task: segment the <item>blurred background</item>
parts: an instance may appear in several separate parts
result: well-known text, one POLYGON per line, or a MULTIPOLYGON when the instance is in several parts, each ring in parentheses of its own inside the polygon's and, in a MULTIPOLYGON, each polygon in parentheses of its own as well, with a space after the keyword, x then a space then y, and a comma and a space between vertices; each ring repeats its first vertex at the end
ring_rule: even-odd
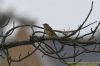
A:
MULTIPOLYGON (((100 10, 99 5, 100 7, 100 1, 98 0, 0 0, 0 12, 1 14, 5 14, 13 17, 14 20, 15 18, 15 25, 26 24, 33 24, 44 27, 41 25, 44 23, 48 23, 53 29, 60 30, 72 30, 77 28, 78 26, 78 25, 82 24, 82 23, 86 17, 90 9, 92 1, 94 1, 94 7, 92 13, 89 18, 86 24, 88 24, 97 20, 99 21, 100 17, 100 10)), ((28 59, 25 59, 25 60, 18 63, 13 64, 16 66, 34 66, 32 65, 37 66, 66 66, 62 64, 56 60, 46 57, 42 58, 40 57, 42 56, 40 52, 38 52, 32 56, 28 59), (52 60, 49 60, 50 59, 52 60)), ((24 28, 23 28, 16 30, 15 35, 11 37, 15 39, 13 40, 21 40, 26 39, 29 35, 29 31, 24 28)), ((23 47, 22 49, 20 48, 21 49, 18 48, 17 47, 16 52, 11 50, 11 54, 16 54, 12 56, 15 56, 17 54, 18 54, 18 49, 19 49, 19 51, 25 48, 27 47, 23 47)), ((85 30, 80 34, 83 34, 89 31, 91 27, 96 27, 94 26, 98 24, 96 24, 94 25, 90 27, 86 30, 85 30)), ((12 27, 12 23, 11 23, 6 27, 8 28, 4 29, 5 31, 12 27)), ((2 64, 6 66, 6 65, 3 60, 3 62, 0 62, 0 64, 2 64)), ((29 46, 30 49, 29 50, 33 49, 29 46)))

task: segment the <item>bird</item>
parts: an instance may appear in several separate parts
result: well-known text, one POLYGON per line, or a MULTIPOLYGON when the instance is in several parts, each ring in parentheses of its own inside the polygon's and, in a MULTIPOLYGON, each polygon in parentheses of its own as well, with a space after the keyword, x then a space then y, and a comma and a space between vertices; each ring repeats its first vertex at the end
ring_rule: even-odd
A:
POLYGON ((56 34, 51 27, 50 28, 49 24, 45 23, 43 24, 44 28, 44 32, 47 36, 48 35, 49 38, 56 37, 58 36, 56 34))

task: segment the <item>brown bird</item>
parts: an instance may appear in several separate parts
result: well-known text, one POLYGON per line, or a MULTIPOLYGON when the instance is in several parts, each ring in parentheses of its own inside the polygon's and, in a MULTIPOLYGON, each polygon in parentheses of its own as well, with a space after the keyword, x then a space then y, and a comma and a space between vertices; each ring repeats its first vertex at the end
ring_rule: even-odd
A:
POLYGON ((53 37, 57 37, 56 33, 55 33, 51 27, 46 23, 43 24, 44 28, 44 34, 45 32, 47 36, 48 35, 51 39, 53 37))

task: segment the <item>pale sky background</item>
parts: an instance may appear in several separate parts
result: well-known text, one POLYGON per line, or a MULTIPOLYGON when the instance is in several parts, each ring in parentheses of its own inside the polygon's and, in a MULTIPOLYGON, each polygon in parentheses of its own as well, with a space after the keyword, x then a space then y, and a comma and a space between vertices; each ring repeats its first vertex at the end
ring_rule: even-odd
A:
POLYGON ((14 12, 18 14, 16 15, 21 15, 21 16, 23 15, 28 18, 35 19, 37 19, 37 25, 43 26, 42 25, 43 23, 47 23, 51 25, 49 26, 53 26, 51 27, 58 30, 64 30, 65 27, 65 30, 69 30, 68 26, 69 28, 69 25, 71 29, 73 29, 77 28, 77 26, 81 24, 84 20, 88 13, 90 9, 92 1, 94 1, 94 8, 92 13, 87 23, 87 24, 96 20, 98 20, 99 22, 100 18, 100 0, 2 0, 0 6, 1 7, 2 7, 1 9, 5 10, 9 9, 7 10, 11 9, 15 9, 15 11, 14 12))
MULTIPOLYGON (((46 23, 50 24, 51 27, 58 30, 64 30, 65 27, 65 30, 69 30, 69 25, 71 29, 73 29, 77 28, 77 26, 81 24, 84 20, 89 12, 91 5, 92 1, 94 1, 94 5, 92 13, 86 24, 88 24, 97 20, 98 21, 100 21, 100 0, 2 0, 0 4, 0 8, 5 11, 11 9, 15 9, 15 11, 14 11, 17 15, 22 16, 24 15, 25 17, 33 19, 37 19, 37 25, 42 26, 43 23, 46 23)), ((88 31, 88 29, 85 30, 88 31)), ((95 26, 90 26, 93 27, 95 26)))

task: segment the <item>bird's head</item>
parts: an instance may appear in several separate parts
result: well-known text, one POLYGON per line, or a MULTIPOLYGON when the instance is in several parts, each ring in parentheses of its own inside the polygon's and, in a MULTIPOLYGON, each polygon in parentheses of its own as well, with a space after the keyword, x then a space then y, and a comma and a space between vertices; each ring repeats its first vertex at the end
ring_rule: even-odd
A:
POLYGON ((41 25, 47 26, 49 24, 45 23, 41 25))

